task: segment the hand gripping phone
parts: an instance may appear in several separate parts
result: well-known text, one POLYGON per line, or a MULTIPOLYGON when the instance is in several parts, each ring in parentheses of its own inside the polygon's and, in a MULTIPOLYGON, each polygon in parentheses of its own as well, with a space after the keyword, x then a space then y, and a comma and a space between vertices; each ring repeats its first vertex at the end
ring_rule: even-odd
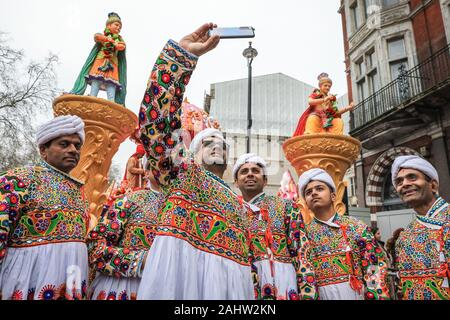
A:
POLYGON ((255 29, 252 27, 234 27, 230 28, 215 28, 211 30, 209 30, 209 34, 210 36, 215 35, 219 35, 221 39, 245 38, 251 38, 255 37, 255 29))

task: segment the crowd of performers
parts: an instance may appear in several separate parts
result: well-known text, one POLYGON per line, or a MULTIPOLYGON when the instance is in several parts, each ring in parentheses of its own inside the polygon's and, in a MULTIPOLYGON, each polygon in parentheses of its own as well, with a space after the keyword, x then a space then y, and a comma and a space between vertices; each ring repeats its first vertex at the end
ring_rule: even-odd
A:
MULTIPOLYGON (((96 226, 90 231, 88 205, 83 189, 83 183, 70 176, 70 171, 76 167, 85 138, 83 121, 75 116, 56 117, 39 128, 36 138, 42 161, 34 166, 16 168, 0 174, 0 290, 2 299, 98 299, 102 300, 147 299, 221 299, 225 300, 282 299, 312 299, 331 300, 392 299, 394 295, 388 283, 387 257, 367 225, 354 218, 335 212, 336 186, 328 173, 321 169, 311 169, 299 177, 299 193, 314 214, 312 222, 306 225, 295 202, 264 193, 267 182, 267 166, 265 160, 255 154, 243 154, 234 164, 233 177, 241 195, 236 194, 222 179, 227 166, 229 147, 220 130, 207 128, 197 133, 188 147, 179 133, 183 95, 200 56, 216 47, 220 38, 206 35, 212 24, 206 24, 178 42, 169 40, 159 55, 151 73, 139 112, 140 140, 144 148, 139 148, 133 158, 146 157, 154 188, 133 180, 133 188, 106 205, 96 226)), ((398 237, 395 246, 398 286, 394 291, 402 299, 449 299, 450 225, 450 206, 439 194, 439 175, 428 161, 416 156, 402 156, 396 159, 392 167, 392 183, 403 201, 415 210, 416 218, 398 237)), ((308 130, 312 125, 307 124, 300 130, 308 130)), ((137 163, 129 163, 129 168, 135 168, 137 163)))

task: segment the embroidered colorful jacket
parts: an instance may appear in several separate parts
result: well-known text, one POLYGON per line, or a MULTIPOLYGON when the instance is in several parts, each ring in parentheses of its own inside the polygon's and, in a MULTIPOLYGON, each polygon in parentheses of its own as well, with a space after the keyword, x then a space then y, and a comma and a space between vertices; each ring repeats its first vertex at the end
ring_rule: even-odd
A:
POLYGON ((156 62, 151 74, 139 113, 141 140, 147 152, 147 156, 154 176, 161 186, 167 196, 165 205, 158 215, 158 229, 157 236, 167 236, 179 238, 189 243, 197 249, 234 261, 242 265, 250 266, 253 257, 249 223, 253 220, 253 212, 221 179, 194 162, 191 155, 187 155, 181 136, 176 134, 181 127, 181 107, 185 88, 197 63, 197 58, 180 47, 173 41, 168 41, 156 62))
POLYGON ((155 236, 157 215, 163 202, 163 196, 151 190, 144 189, 128 193, 118 198, 112 203, 111 207, 106 207, 97 225, 89 234, 88 241, 89 257, 90 263, 96 270, 108 275, 112 275, 118 277, 140 277, 142 264, 146 253, 149 249, 155 236))
POLYGON ((351 287, 356 291, 360 288, 364 293, 365 299, 369 300, 374 299, 390 299, 386 282, 387 268, 382 249, 378 245, 369 228, 363 223, 351 217, 336 215, 330 224, 325 223, 315 219, 307 226, 307 230, 308 236, 312 250, 312 258, 318 287, 341 283, 350 282, 351 287))
POLYGON ((409 300, 446 300, 450 299, 450 291, 449 287, 450 275, 450 205, 440 197, 425 216, 417 215, 415 220, 409 224, 405 230, 401 232, 396 244, 396 266, 399 271, 400 283, 402 294, 402 299, 409 300))
POLYGON ((43 161, 39 165, 14 169, 0 174, 0 263, 5 255, 8 247, 29 247, 53 243, 74 242, 85 242, 88 225, 88 205, 82 189, 83 183, 56 169, 43 161))
POLYGON ((269 196, 263 193, 251 201, 252 204, 260 208, 262 212, 268 215, 265 219, 270 230, 264 234, 273 255, 272 259, 277 262, 284 263, 293 263, 297 274, 298 292, 300 299, 316 299, 317 297, 313 267, 312 262, 309 258, 310 248, 309 242, 306 236, 306 228, 301 214, 297 206, 290 201, 274 196, 269 196))

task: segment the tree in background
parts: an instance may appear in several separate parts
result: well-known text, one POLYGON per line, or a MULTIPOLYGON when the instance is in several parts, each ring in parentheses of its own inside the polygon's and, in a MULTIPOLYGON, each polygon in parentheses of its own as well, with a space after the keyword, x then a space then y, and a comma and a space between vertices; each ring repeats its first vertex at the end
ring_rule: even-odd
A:
POLYGON ((39 114, 51 112, 51 103, 57 92, 55 67, 58 61, 58 57, 51 53, 42 61, 35 61, 25 62, 25 55, 23 51, 10 47, 5 33, 0 31, 0 140, 0 171, 32 163, 40 158, 35 141, 36 119, 39 114))
POLYGON ((110 184, 114 181, 117 183, 115 184, 120 184, 123 178, 123 173, 120 166, 117 162, 113 161, 110 168, 108 175, 108 180, 110 184))

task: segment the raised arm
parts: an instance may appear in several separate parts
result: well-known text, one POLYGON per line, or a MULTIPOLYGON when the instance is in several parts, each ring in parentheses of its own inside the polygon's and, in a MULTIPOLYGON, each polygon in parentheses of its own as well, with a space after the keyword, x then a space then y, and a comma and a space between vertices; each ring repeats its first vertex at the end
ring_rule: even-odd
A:
POLYGON ((150 76, 139 113, 140 138, 147 152, 149 163, 156 181, 161 185, 166 185, 178 174, 180 164, 174 162, 173 157, 179 156, 184 157, 185 149, 180 138, 175 135, 176 131, 181 129, 181 107, 185 90, 197 62, 198 57, 211 50, 219 43, 219 36, 209 37, 208 30, 214 27, 214 24, 210 23, 204 25, 193 33, 185 37, 178 43, 171 40, 167 43, 157 59, 150 76))
POLYGON ((12 173, 3 173, 0 177, 0 266, 7 252, 7 244, 10 234, 15 227, 20 218, 20 209, 25 203, 28 192, 27 187, 23 181, 12 173))
POLYGON ((125 196, 118 198, 103 215, 96 227, 89 233, 87 241, 89 252, 89 263, 94 269, 107 275, 123 277, 140 277, 147 250, 134 250, 131 248, 122 247, 119 243, 122 238, 127 222, 132 210, 137 210, 136 205, 130 204, 125 196))
POLYGON ((339 110, 339 114, 341 114, 341 115, 345 113, 353 110, 355 106, 354 103, 355 102, 351 102, 348 106, 344 108, 339 110))

